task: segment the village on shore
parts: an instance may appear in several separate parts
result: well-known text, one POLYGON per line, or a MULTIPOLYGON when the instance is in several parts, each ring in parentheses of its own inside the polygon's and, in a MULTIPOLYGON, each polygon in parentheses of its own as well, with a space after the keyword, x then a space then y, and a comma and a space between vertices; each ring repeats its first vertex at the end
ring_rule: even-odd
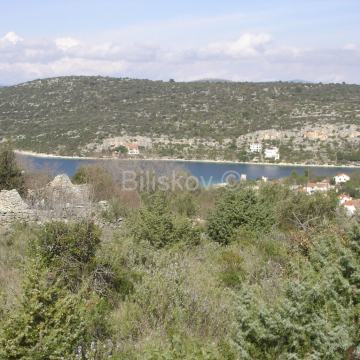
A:
MULTIPOLYGON (((338 205, 345 209, 346 214, 351 217, 360 214, 360 199, 354 198, 348 194, 342 191, 342 186, 351 180, 351 176, 345 173, 339 173, 332 177, 326 177, 318 181, 309 180, 304 184, 295 184, 289 185, 289 188, 294 191, 305 193, 309 195, 313 195, 317 193, 326 193, 334 190, 337 193, 338 205)), ((263 182, 263 183, 284 184, 291 177, 274 180, 269 179, 268 177, 263 176, 257 180, 257 184, 263 182)), ((247 181, 247 174, 241 174, 237 180, 241 182, 247 181)), ((215 187, 226 187, 232 184, 230 182, 216 184, 215 187)), ((256 185, 252 188, 258 189, 260 185, 256 185)))

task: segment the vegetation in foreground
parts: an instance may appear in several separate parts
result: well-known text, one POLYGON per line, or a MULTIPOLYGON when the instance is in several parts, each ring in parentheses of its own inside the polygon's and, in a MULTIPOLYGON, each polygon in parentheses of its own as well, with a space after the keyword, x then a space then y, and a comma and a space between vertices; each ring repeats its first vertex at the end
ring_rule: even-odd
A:
MULTIPOLYGON (((0 359, 152 359, 214 359, 360 359, 360 224, 357 218, 348 219, 338 208, 335 193, 310 195, 293 192, 283 185, 264 184, 257 190, 242 185, 232 189, 205 189, 194 191, 140 192, 138 205, 121 207, 125 222, 116 229, 108 228, 101 230, 88 221, 70 223, 52 222, 43 225, 17 224, 0 234, 0 359)), ((118 204, 125 195, 113 191, 112 210, 105 214, 110 222, 118 217, 118 204)), ((82 171, 76 175, 78 181, 100 182, 99 175, 94 179, 91 171, 82 171)))

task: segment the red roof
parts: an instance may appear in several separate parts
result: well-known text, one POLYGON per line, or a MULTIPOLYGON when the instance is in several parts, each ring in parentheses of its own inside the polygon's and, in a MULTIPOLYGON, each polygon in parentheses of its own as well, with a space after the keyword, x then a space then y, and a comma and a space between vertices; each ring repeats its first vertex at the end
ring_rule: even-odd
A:
POLYGON ((345 206, 354 206, 356 208, 360 208, 360 200, 358 199, 354 199, 356 200, 350 200, 345 202, 344 205, 345 206))
POLYGON ((138 144, 132 143, 134 144, 127 144, 127 148, 130 149, 138 149, 138 144))

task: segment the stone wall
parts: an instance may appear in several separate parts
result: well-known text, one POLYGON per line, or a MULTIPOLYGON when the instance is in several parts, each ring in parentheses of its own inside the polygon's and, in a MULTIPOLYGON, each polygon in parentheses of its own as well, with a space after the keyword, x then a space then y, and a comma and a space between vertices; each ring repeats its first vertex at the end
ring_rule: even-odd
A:
POLYGON ((25 202, 16 190, 4 190, 0 192, 0 227, 10 225, 17 221, 35 222, 42 223, 53 220, 77 221, 85 218, 93 220, 100 226, 105 225, 101 215, 108 205, 105 201, 98 203, 91 202, 90 190, 87 185, 73 185, 68 176, 63 174, 55 177, 51 182, 41 189, 33 190, 29 190, 25 202))
POLYGON ((35 213, 23 200, 15 188, 14 190, 4 190, 0 191, 0 225, 6 225, 18 220, 23 221, 31 221, 35 220, 35 213))

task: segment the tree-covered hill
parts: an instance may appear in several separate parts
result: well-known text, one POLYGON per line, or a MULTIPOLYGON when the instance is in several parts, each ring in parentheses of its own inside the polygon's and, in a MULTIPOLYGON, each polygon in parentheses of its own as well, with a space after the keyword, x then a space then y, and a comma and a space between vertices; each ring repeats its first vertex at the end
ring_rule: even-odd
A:
MULTIPOLYGON (((101 144, 103 139, 125 135, 134 136, 141 135, 154 139, 166 136, 170 139, 202 139, 205 143, 213 141, 219 144, 234 142, 243 136, 261 130, 274 129, 285 133, 291 130, 331 125, 335 125, 341 136, 341 126, 347 127, 352 124, 360 128, 360 86, 341 84, 307 84, 278 82, 268 83, 204 82, 183 83, 97 77, 64 77, 40 80, 0 89, 0 138, 11 138, 17 147, 28 150, 67 154, 85 154, 86 145, 94 143, 101 144)), ((216 155, 226 157, 224 149, 218 146, 216 155)), ((183 155, 184 147, 175 150, 175 155, 183 155)))

